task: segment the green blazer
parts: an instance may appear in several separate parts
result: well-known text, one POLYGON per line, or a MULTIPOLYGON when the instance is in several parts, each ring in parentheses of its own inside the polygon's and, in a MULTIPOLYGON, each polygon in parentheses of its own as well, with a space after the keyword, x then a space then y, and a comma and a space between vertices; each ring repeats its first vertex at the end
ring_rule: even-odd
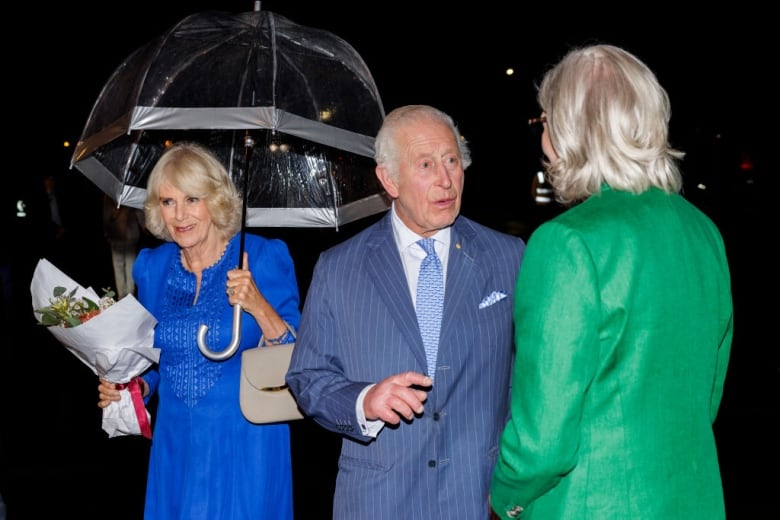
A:
POLYGON ((491 503, 502 518, 552 519, 721 519, 726 515, 713 426, 721 399, 732 340, 733 316, 730 275, 722 237, 712 221, 682 197, 655 189, 636 195, 607 188, 537 228, 529 240, 515 291, 516 357, 513 375, 511 418, 502 435, 500 452, 491 483, 491 503))

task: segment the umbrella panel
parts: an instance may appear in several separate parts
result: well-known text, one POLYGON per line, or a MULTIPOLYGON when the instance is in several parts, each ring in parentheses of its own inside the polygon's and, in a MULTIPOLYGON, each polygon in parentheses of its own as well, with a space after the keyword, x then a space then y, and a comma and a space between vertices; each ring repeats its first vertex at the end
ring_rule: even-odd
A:
POLYGON ((385 114, 375 83, 360 55, 346 42, 330 32, 300 25, 267 10, 235 14, 212 11, 190 15, 131 54, 112 74, 95 104, 70 162, 117 202, 134 207, 144 206, 146 177, 169 142, 185 140, 201 142, 217 153, 237 183, 242 184, 245 164, 249 164, 247 226, 331 227, 386 210, 390 205, 373 171, 373 139, 385 114), (249 131, 256 143, 247 161, 244 137, 249 131))
POLYGON ((370 158, 271 130, 257 129, 251 131, 229 130, 177 130, 133 132, 107 143, 76 165, 84 174, 119 203, 142 209, 146 194, 146 183, 154 165, 171 142, 191 141, 203 144, 215 153, 229 172, 240 192, 246 192, 247 210, 247 225, 254 227, 334 227, 389 208, 389 202, 374 172, 374 161, 370 158), (253 145, 246 147, 246 135, 251 137, 253 145), (245 178, 248 163, 249 173, 245 178))
POLYGON ((241 129, 258 127, 273 129, 360 153, 367 138, 369 148, 384 116, 382 102, 370 72, 360 56, 347 42, 329 32, 296 24, 282 16, 266 11, 238 13, 206 12, 188 16, 164 33, 133 52, 111 75, 94 106, 72 158, 76 162, 107 142, 128 131, 173 128, 183 129, 206 128, 241 129))

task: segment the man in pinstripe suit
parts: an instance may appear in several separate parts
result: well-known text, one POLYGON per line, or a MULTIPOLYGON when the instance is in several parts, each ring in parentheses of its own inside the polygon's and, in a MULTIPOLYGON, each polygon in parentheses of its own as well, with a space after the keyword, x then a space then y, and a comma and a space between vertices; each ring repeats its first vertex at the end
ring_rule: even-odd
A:
POLYGON ((333 519, 487 519, 490 476, 496 459, 500 434, 507 420, 513 353, 512 313, 515 283, 525 245, 522 239, 501 233, 459 215, 465 170, 471 162, 470 153, 450 116, 428 105, 402 106, 388 114, 375 140, 376 173, 394 204, 383 218, 350 239, 320 254, 307 296, 287 380, 302 410, 323 427, 343 436, 333 507, 333 519), (428 367, 415 309, 417 277, 424 254, 416 241, 431 236, 444 271, 444 307, 435 365, 428 367))

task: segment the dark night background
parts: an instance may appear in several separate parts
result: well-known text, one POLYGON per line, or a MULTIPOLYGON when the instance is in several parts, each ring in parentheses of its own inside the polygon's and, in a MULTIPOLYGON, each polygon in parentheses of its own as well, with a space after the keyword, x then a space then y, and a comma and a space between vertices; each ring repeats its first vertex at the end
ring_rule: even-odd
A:
MULTIPOLYGON (((616 11, 602 7, 526 6, 488 0, 460 8, 453 2, 331 3, 276 0, 262 2, 262 6, 297 23, 330 31, 346 40, 360 53, 375 78, 386 111, 407 103, 429 103, 451 114, 472 146, 473 164, 467 173, 463 213, 496 228, 527 237, 533 228, 557 210, 533 205, 530 183, 541 156, 538 140, 530 135, 525 121, 538 114, 534 84, 571 46, 597 42, 614 43, 634 52, 655 71, 672 102, 671 142, 687 154, 682 166, 686 180, 685 195, 717 221, 726 241, 732 272, 735 307, 735 337, 724 399, 716 426, 729 519, 764 518, 777 509, 780 373, 780 355, 769 312, 778 310, 767 289, 777 287, 776 260, 770 265, 777 218, 769 218, 770 197, 775 196, 777 166, 770 166, 770 139, 775 139, 774 99, 770 97, 774 40, 767 10, 743 2, 682 14, 673 9, 643 4, 616 11), (516 70, 510 78, 503 73, 508 66, 516 70)), ((0 391, 3 417, 0 432, 0 491, 8 506, 8 520, 43 518, 48 511, 62 517, 141 519, 148 441, 141 438, 108 438, 101 428, 94 375, 35 322, 29 299, 29 283, 36 260, 45 253, 36 227, 6 215, 18 199, 33 201, 44 174, 55 174, 66 198, 71 240, 61 268, 84 286, 103 287, 113 284, 109 251, 101 233, 101 192, 76 170, 69 170, 70 152, 62 142, 76 142, 105 80, 130 53, 189 14, 209 10, 236 12, 253 10, 253 1, 144 2, 104 2, 89 6, 67 2, 28 11, 26 18, 9 20, 22 34, 16 43, 6 42, 6 89, 13 95, 7 109, 6 147, 13 159, 7 162, 2 190, 3 259, 12 259, 14 304, 3 308, 0 391)), ((328 518, 339 440, 306 419, 292 424, 296 517, 328 518)), ((285 239, 294 255, 303 297, 318 252, 374 221, 369 217, 338 230, 262 229, 256 232, 285 239)))

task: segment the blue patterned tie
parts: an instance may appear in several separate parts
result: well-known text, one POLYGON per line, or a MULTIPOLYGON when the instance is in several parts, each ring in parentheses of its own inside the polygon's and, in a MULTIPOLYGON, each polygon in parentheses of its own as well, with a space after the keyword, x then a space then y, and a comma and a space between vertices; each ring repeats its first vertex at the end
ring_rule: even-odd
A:
POLYGON ((418 279, 416 299, 416 310, 418 322, 425 348, 429 377, 434 378, 441 325, 444 293, 442 265, 435 251, 433 238, 425 238, 417 242, 427 255, 422 261, 418 279))

